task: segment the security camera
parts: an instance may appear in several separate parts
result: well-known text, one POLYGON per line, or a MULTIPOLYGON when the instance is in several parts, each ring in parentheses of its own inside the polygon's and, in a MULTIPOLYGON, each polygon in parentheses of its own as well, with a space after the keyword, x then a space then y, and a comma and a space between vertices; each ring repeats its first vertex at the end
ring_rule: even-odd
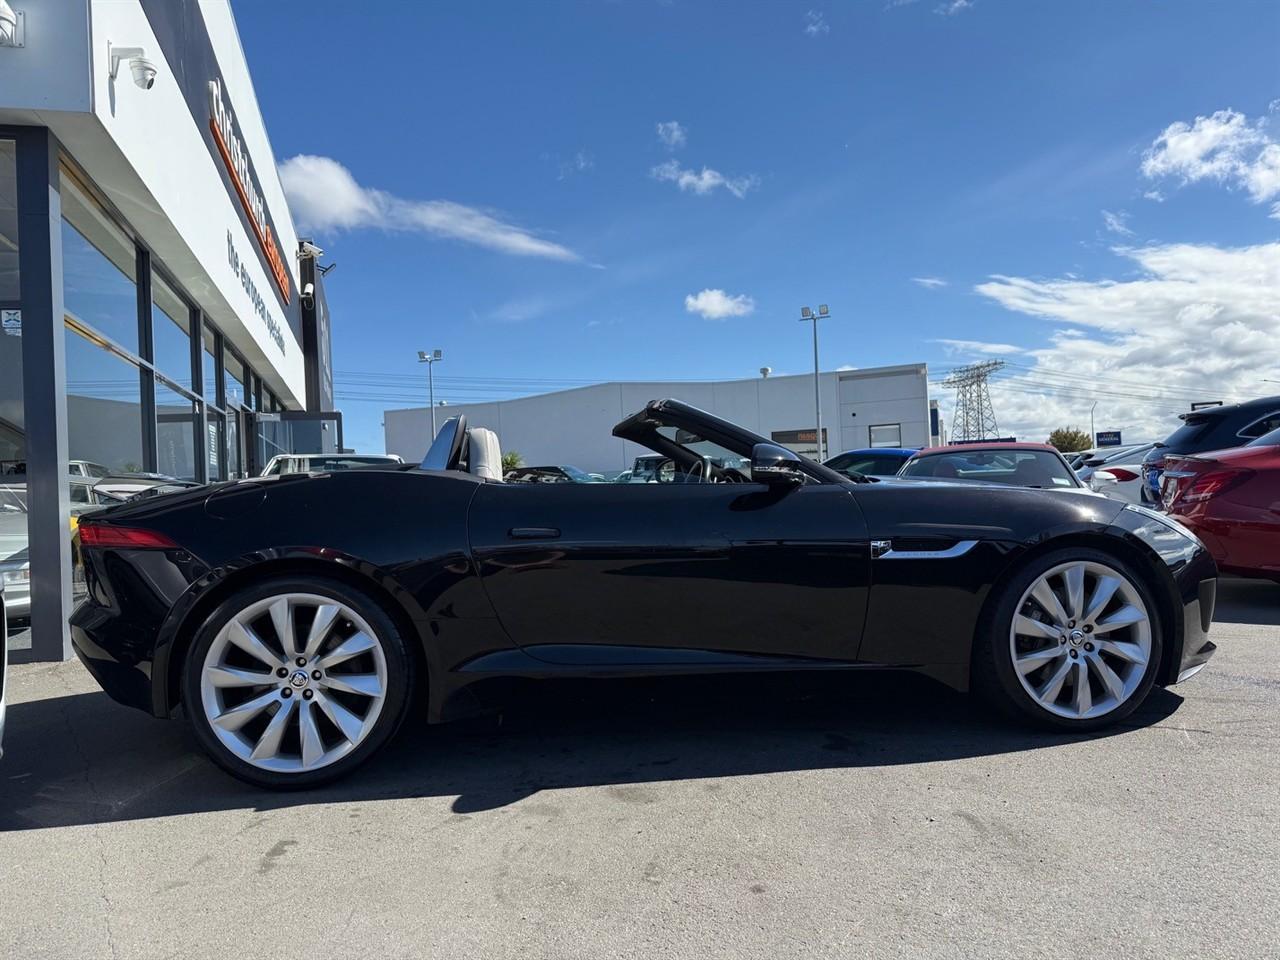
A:
POLYGON ((149 90, 154 86, 157 74, 157 69, 151 61, 142 57, 135 57, 130 60, 130 67, 134 82, 140 89, 149 90))
POLYGON ((143 90, 150 90, 154 85, 158 71, 153 62, 145 57, 145 50, 140 47, 113 47, 110 43, 108 47, 110 59, 110 76, 113 80, 117 78, 121 60, 128 59, 132 76, 135 84, 143 90))
POLYGON ((303 307, 308 310, 314 308, 314 283, 309 282, 304 285, 301 294, 301 299, 303 307))
POLYGON ((297 255, 299 259, 318 259, 323 256, 324 251, 308 239, 299 240, 299 250, 297 255))

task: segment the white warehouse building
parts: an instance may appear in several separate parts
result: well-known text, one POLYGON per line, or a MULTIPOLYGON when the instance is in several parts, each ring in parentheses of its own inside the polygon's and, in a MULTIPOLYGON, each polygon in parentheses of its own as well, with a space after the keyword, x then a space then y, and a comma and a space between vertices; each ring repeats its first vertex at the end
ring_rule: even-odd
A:
MULTIPOLYGON (((634 458, 650 451, 612 436, 612 427, 653 399, 676 398, 729 420, 811 457, 816 454, 813 374, 720 381, 693 382, 681 381, 611 382, 497 402, 452 405, 437 409, 437 425, 452 416, 465 415, 470 426, 484 426, 497 432, 503 451, 519 451, 526 465, 572 465, 589 472, 615 472, 631 468, 634 458)), ((863 447, 923 447, 940 441, 936 405, 931 412, 925 363, 824 372, 820 377, 825 455, 863 447)), ((385 451, 418 462, 426 452, 432 433, 429 407, 384 411, 385 451)))

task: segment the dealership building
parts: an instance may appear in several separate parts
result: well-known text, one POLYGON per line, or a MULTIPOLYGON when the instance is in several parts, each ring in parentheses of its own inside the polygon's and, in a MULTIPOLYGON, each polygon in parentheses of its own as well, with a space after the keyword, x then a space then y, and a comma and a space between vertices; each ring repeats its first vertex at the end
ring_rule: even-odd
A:
POLYGON ((228 1, 220 0, 5 0, 0 7, 0 482, 0 561, 11 596, 28 593, 31 657, 56 660, 70 655, 66 626, 76 582, 69 528, 85 490, 67 479, 78 472, 155 473, 200 482, 254 475, 274 452, 337 450, 342 423, 332 409, 328 313, 314 247, 299 244, 228 1))
MULTIPOLYGON (((589 472, 615 472, 630 469, 635 457, 651 451, 611 436, 612 427, 653 399, 678 398, 809 456, 817 456, 814 379, 813 374, 720 381, 611 382, 498 402, 452 405, 436 411, 438 423, 448 416, 465 415, 469 425, 494 429, 504 451, 519 451, 526 465, 572 465, 589 472)), ((925 363, 820 373, 819 386, 823 416, 824 455, 865 447, 922 447, 941 441, 942 424, 928 396, 928 375, 925 363)), ((416 408, 384 411, 385 449, 410 461, 420 461, 432 437, 430 408, 416 408)))

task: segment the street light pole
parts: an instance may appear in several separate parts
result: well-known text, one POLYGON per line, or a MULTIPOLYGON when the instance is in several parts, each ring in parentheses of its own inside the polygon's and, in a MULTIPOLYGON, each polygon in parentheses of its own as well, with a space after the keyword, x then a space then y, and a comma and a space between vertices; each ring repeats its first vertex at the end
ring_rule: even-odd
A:
POLYGON ((812 321, 813 327, 814 383, 815 399, 815 444, 817 451, 816 459, 820 462, 824 459, 820 389, 820 375, 818 337, 818 320, 829 318, 829 307, 825 304, 820 304, 816 312, 806 306, 801 309, 800 322, 812 321))
POLYGON ((1090 446, 1096 445, 1096 434, 1094 418, 1094 412, 1098 403, 1096 399, 1091 407, 1090 418, 1091 416, 1090 446))
POLYGON ((436 349, 430 352, 424 351, 418 351, 418 362, 428 364, 429 394, 429 399, 431 422, 431 438, 434 442, 437 430, 436 423, 436 410, 434 398, 433 368, 434 362, 439 362, 443 359, 441 349, 436 349))

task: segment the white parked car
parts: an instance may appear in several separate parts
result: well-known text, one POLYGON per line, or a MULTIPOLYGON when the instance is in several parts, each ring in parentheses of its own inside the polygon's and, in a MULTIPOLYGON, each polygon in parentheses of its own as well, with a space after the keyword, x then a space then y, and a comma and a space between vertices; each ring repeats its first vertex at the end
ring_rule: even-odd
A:
POLYGON ((1107 465, 1112 464, 1141 463, 1147 453, 1155 447, 1154 442, 1140 445, 1100 450, 1076 468, 1077 474, 1083 482, 1088 483, 1093 474, 1099 469, 1107 469, 1107 465))
POLYGON ((329 472, 377 465, 386 466, 403 464, 402 458, 396 455, 336 454, 282 454, 272 458, 262 472, 261 477, 283 474, 321 472, 329 472))
POLYGON ((1151 444, 1136 448, 1125 455, 1114 458, 1094 469, 1087 481, 1088 486, 1094 491, 1115 499, 1138 504, 1142 503, 1142 462, 1144 457, 1155 445, 1151 444))

